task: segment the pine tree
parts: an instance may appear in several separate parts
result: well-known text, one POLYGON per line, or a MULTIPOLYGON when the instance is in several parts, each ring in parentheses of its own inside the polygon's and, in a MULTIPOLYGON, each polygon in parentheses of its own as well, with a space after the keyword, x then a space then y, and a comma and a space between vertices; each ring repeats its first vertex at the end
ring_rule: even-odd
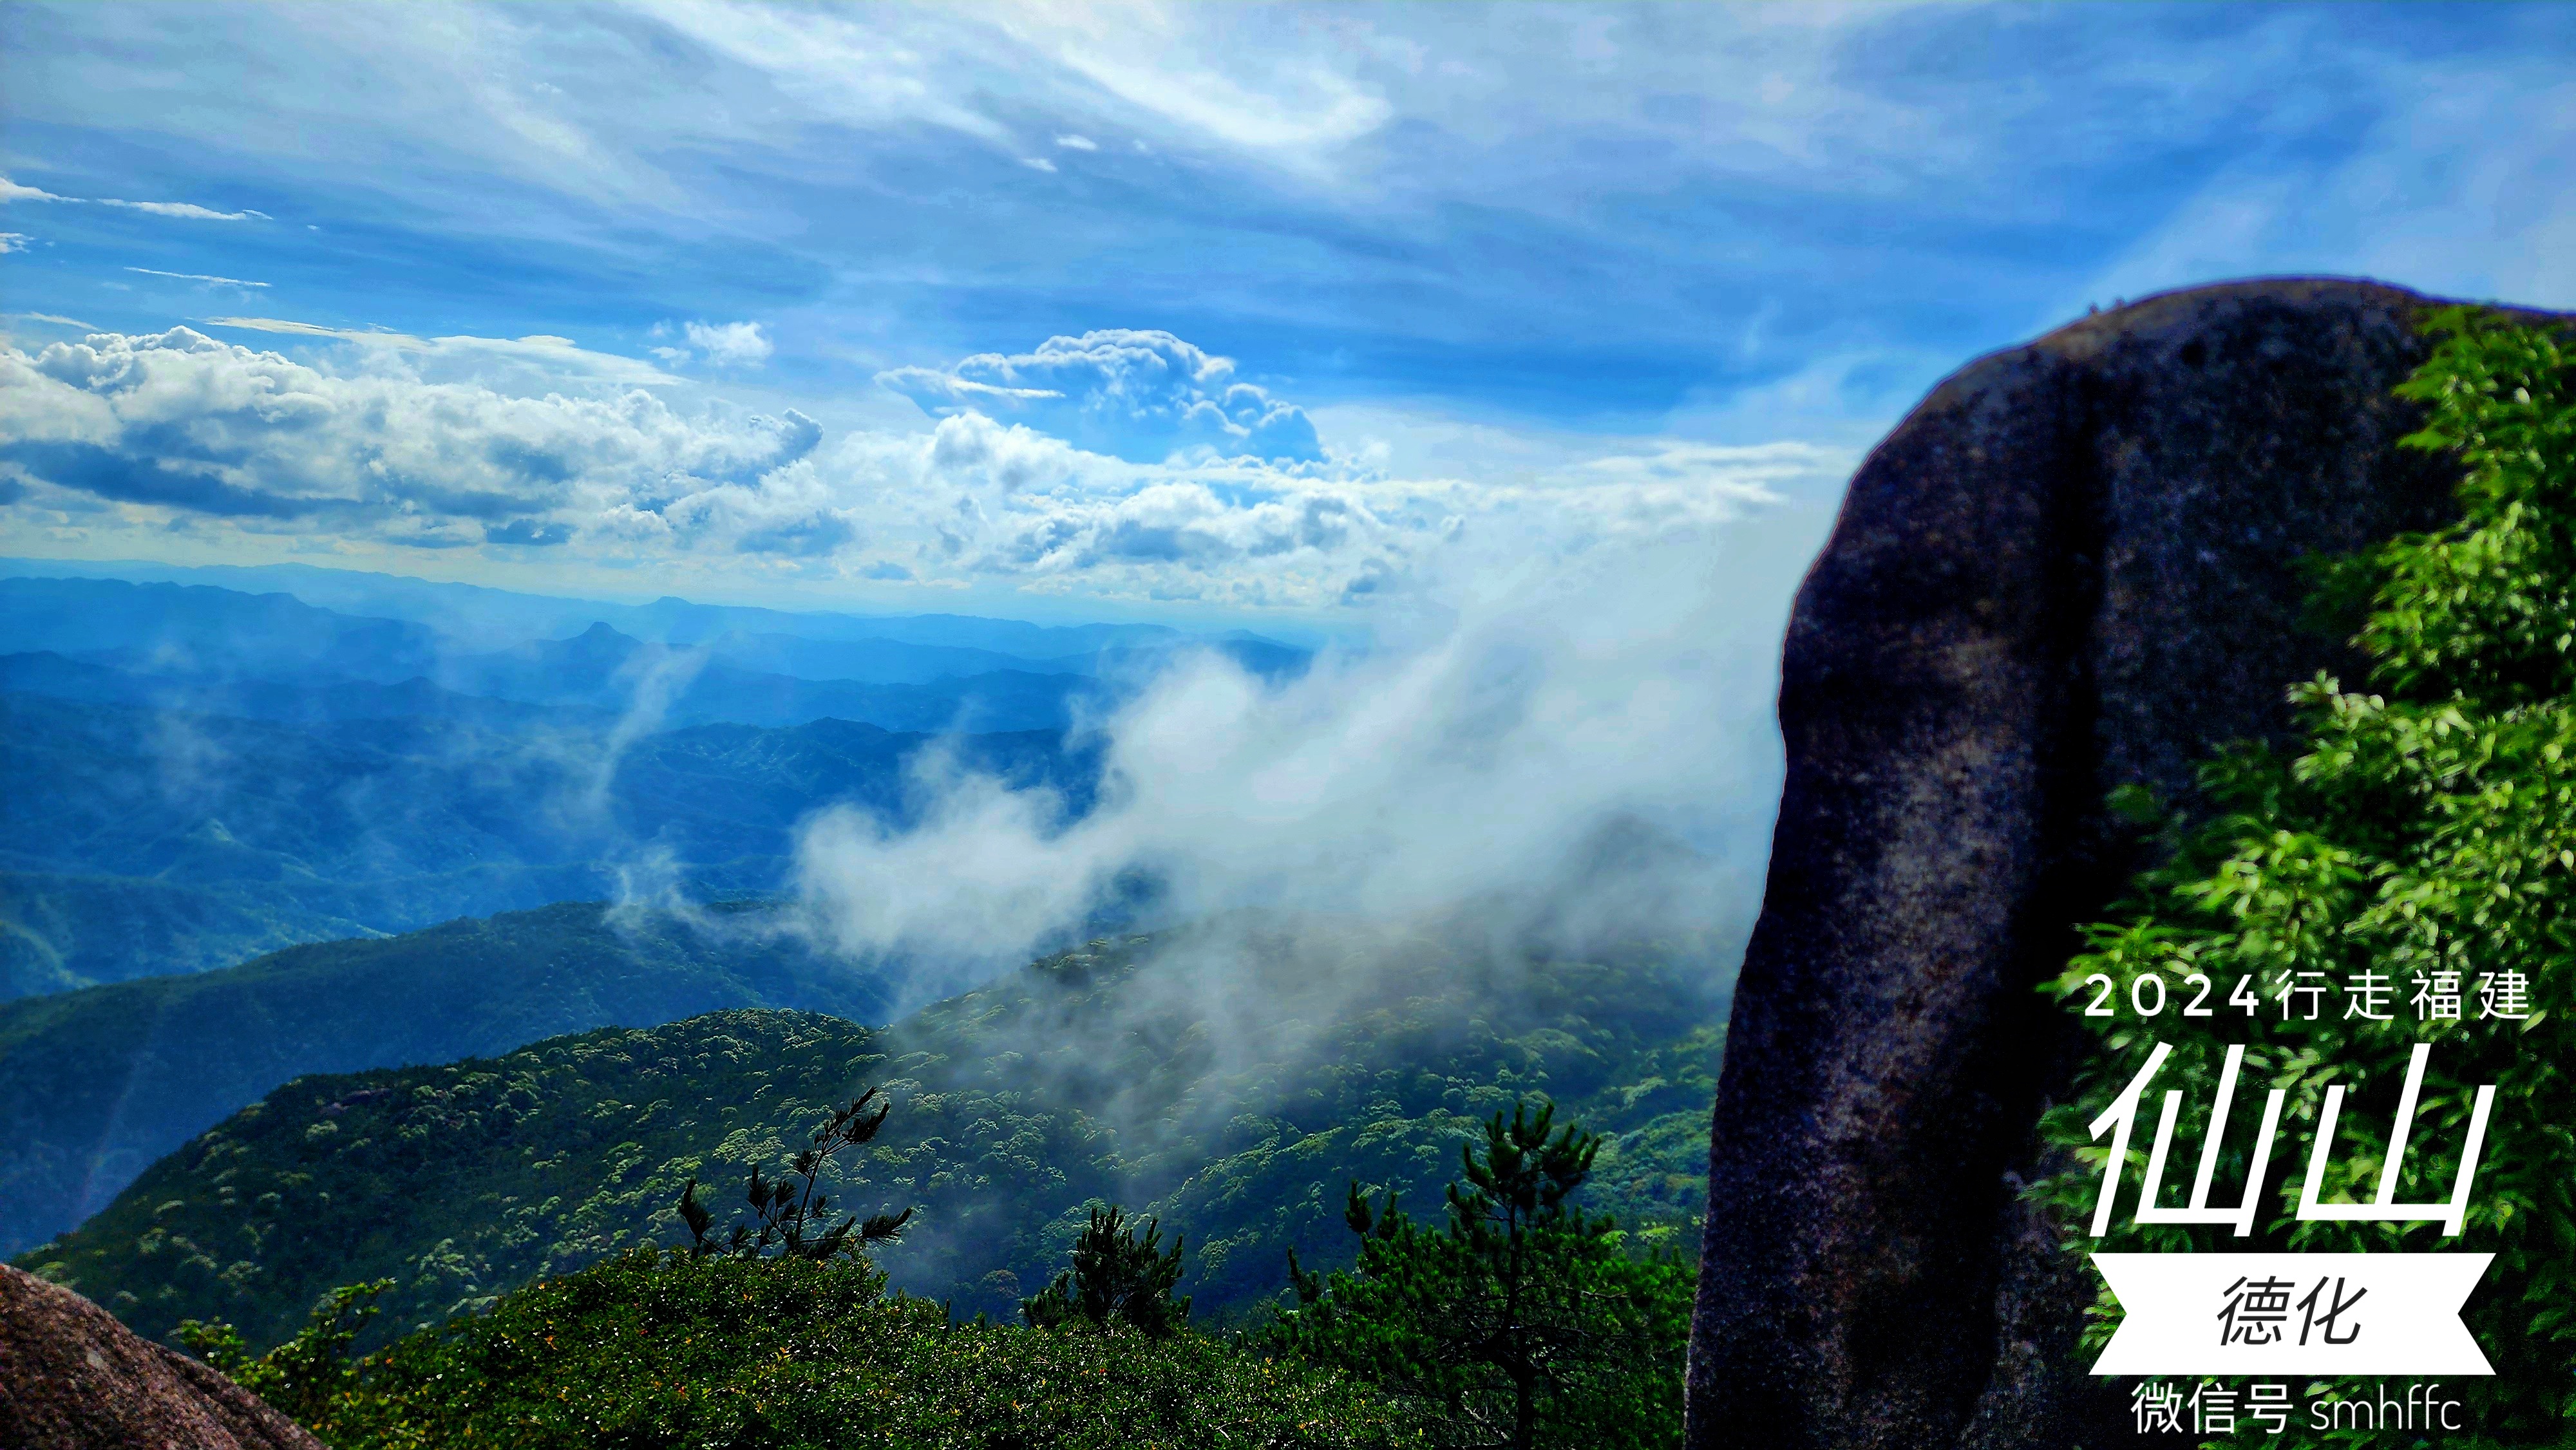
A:
POLYGON ((1612 1219, 1586 1215, 1570 1201, 1589 1174, 1601 1140, 1573 1126, 1555 1128, 1552 1105, 1521 1105, 1488 1121, 1482 1143, 1463 1147, 1463 1180, 1448 1187, 1446 1224, 1427 1230, 1398 1207, 1391 1192, 1374 1208, 1356 1182, 1349 1189, 1344 1217, 1361 1245, 1352 1271, 1319 1276, 1288 1256, 1296 1308, 1282 1311, 1270 1334, 1279 1348, 1341 1369, 1438 1408, 1444 1445, 1529 1449, 1544 1446, 1628 1447, 1676 1444, 1692 1272, 1673 1257, 1631 1258, 1612 1219))
POLYGON ((1159 1247, 1159 1220, 1148 1218, 1140 1228, 1113 1206, 1090 1209, 1088 1226, 1075 1244, 1071 1268, 1021 1305, 1022 1316, 1034 1328, 1051 1328, 1079 1320, 1093 1325, 1126 1324, 1154 1338, 1173 1334, 1187 1322, 1191 1299, 1172 1295, 1182 1271, 1183 1245, 1178 1238, 1167 1252, 1159 1247))
POLYGON ((844 1252, 861 1256, 872 1245, 898 1238, 913 1209, 861 1219, 847 1214, 835 1225, 831 1197, 819 1188, 822 1170, 841 1150, 866 1144, 877 1134, 891 1109, 887 1104, 874 1106, 878 1089, 871 1088, 831 1117, 813 1136, 812 1145, 792 1157, 787 1175, 768 1181, 755 1163, 744 1196, 753 1213, 751 1223, 736 1223, 726 1239, 709 1238, 714 1214, 696 1199, 697 1179, 691 1178, 684 1187, 679 1212, 692 1237, 691 1253, 701 1256, 721 1253, 752 1257, 768 1255, 826 1261, 844 1252))

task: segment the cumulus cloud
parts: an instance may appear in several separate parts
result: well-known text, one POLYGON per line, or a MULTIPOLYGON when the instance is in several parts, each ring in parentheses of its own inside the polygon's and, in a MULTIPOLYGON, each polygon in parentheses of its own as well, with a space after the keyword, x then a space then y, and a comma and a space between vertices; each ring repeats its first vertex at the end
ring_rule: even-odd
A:
POLYGON ((33 239, 27 234, 11 232, 0 232, 0 255, 25 251, 33 239))
MULTIPOLYGON (((690 321, 676 329, 687 345, 653 347, 654 354, 676 365, 699 359, 719 367, 758 368, 772 356, 775 348, 759 322, 749 321, 719 324, 690 321)), ((652 329, 655 336, 671 336, 674 330, 667 322, 652 329)))
POLYGON ((972 411, 1025 422, 1089 449, 1137 462, 1153 462, 1190 451, 1291 462, 1320 460, 1324 453, 1307 414, 1254 385, 1234 380, 1234 363, 1160 330, 1111 329, 1050 338, 1031 353, 973 355, 947 369, 903 368, 879 374, 876 380, 936 416, 972 411))
MULTIPOLYGON (((1391 476, 1369 452, 1301 461, 1207 448, 1140 463, 990 413, 1032 401, 1080 423, 1084 402, 1174 434, 1172 414, 1232 387, 1220 361, 1158 334, 1093 334, 1087 343, 937 376, 950 395, 985 405, 952 409, 925 433, 850 431, 833 438, 802 412, 757 416, 700 396, 667 401, 646 389, 678 381, 643 364, 546 336, 425 338, 261 317, 220 322, 322 346, 308 362, 218 341, 186 327, 146 337, 101 333, 34 351, 0 350, 0 509, 20 527, 148 530, 180 526, 413 547, 551 549, 609 566, 697 559, 703 566, 1255 609, 1378 608, 1465 548, 1560 560, 1722 523, 1839 476, 1848 458, 1810 445, 1722 448, 1661 442, 1469 477, 1391 476), (1176 384, 1100 340, 1154 338, 1192 374, 1176 384)), ((1261 417, 1287 407, 1264 396, 1261 417)))
MULTIPOLYGON (((808 515, 824 505, 810 492, 768 482, 816 450, 820 426, 792 410, 782 418, 689 419, 645 391, 515 396, 484 385, 424 380, 406 355, 387 349, 357 372, 331 372, 178 328, 155 336, 93 334, 84 341, 0 354, 0 466, 27 491, 17 506, 43 508, 67 495, 186 516, 296 524, 429 546, 475 541, 544 544, 591 536, 670 549, 764 547, 769 538, 849 529, 808 515)), ((558 339, 522 339, 502 353, 573 353, 558 339)))

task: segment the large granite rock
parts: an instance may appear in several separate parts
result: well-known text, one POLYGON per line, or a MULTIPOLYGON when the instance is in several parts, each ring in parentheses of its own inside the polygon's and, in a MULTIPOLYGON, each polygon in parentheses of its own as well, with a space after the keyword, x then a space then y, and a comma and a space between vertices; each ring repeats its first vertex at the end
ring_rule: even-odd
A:
POLYGON ((2429 299, 2358 280, 2273 280, 2188 289, 2101 314, 1971 365, 1941 385, 1873 453, 1856 476, 1834 534, 1799 594, 1786 641, 1780 710, 1788 767, 1762 914, 1737 989, 1714 1120, 1708 1224, 1688 1375, 1691 1447, 1982 1447, 2133 1443, 2130 1425, 2071 1355, 2087 1288, 2015 1190, 2036 1172, 2032 1124, 2076 1048, 2070 1021, 2036 994, 2137 865, 2136 845, 2103 806, 2114 786, 2147 781, 2188 802, 2193 764, 2218 743, 2282 730, 2285 685, 2322 667, 2358 677, 2340 641, 2301 627, 2304 557, 2349 551, 2444 518, 2457 468, 2395 446, 2417 415, 2389 394, 2429 350, 2415 329, 2429 299))
POLYGON ((96 1304, 69 1290, 0 1264, 0 1445, 12 1450, 324 1450, 317 1439, 228 1378, 196 1360, 138 1337, 96 1304))

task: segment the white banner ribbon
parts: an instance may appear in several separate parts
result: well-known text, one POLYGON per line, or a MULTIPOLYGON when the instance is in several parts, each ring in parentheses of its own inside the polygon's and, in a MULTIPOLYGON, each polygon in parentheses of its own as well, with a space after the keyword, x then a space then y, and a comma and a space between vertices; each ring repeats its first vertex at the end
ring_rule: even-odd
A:
POLYGON ((2486 1253, 2096 1253, 2093 1257, 2126 1315, 2092 1372, 2098 1375, 2266 1376, 2296 1374, 2400 1376, 2476 1376, 2493 1374, 2492 1367, 2457 1314, 2494 1255, 2486 1253))

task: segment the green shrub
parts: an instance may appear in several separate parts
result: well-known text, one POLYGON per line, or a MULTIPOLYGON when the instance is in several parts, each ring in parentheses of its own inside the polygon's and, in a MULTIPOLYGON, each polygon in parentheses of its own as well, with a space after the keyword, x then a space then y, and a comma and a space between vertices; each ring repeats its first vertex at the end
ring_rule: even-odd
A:
MULTIPOLYGON (((2407 444, 2455 453, 2466 467, 2456 525, 2390 542, 2337 572, 2369 605, 2355 642, 2372 657, 2374 693, 2348 692, 2326 676, 2292 690, 2299 732, 2294 749, 2233 748, 2202 771, 2213 812, 2193 827, 2170 826, 2171 860, 2142 878, 2122 920, 2101 924, 2053 989, 2087 1005, 2108 976, 2115 1016, 2082 1018, 2097 1038, 2073 1101, 2048 1113, 2043 1132, 2081 1165, 2035 1189, 2084 1230, 2110 1152, 2087 1129, 2163 1041, 2175 1050, 2154 1086, 2192 1085, 2179 1142, 2199 1143, 2226 1046, 2247 1043, 2244 1086, 2217 1182, 2243 1183, 2253 1135, 2246 1102, 2277 1086, 2289 1095, 2256 1234, 2238 1239, 2225 1227, 2134 1226, 2126 1198, 2108 1238, 2071 1241, 2080 1250, 2487 1250, 2497 1255, 2466 1316, 2498 1374, 2462 1384, 2476 1428, 2443 1439, 2458 1448, 2566 1445, 2576 1438, 2576 1140, 2576 1045, 2564 1001, 2576 979, 2576 515, 2576 364, 2557 337, 2456 308, 2434 319, 2446 340, 2400 392, 2429 406, 2430 425, 2407 444), (2464 1233, 2447 1241, 2438 1223, 2297 1222, 2295 1214, 2328 1084, 2347 1088, 2325 1200, 2375 1198, 2400 1081, 2417 1042, 2432 1052, 2398 1190, 2401 1203, 2449 1198, 2478 1084, 2499 1089, 2464 1233), (2177 1006, 2143 1022, 2128 1007, 2134 983, 2154 976, 2177 1006), (2389 987, 2385 1021, 2351 1015, 2365 973, 2389 987), (2480 1011, 2519 979, 2530 1004, 2520 1021, 2480 1011), (2417 1021, 2416 994, 2430 1007, 2446 985, 2462 1002, 2458 1016, 2417 1021), (2183 1017, 2205 977, 2216 1016, 2183 1017), (2283 989, 2323 985, 2325 1008, 2306 1021, 2309 999, 2283 989), (2227 1006, 2241 982, 2260 1010, 2227 1006)), ((2141 1181, 2154 1117, 2152 1096, 2121 1178, 2131 1195, 2141 1181)), ((2360 1443, 2370 1432, 2297 1430, 2263 1445, 2360 1443)), ((2105 1292, 2090 1337, 2098 1345, 2119 1313, 2105 1292)), ((2313 1381, 2312 1392, 2358 1393, 2360 1385, 2313 1381)))
POLYGON ((805 1447, 901 1447, 905 1450, 1120 1450, 1219 1444, 1261 1447, 1399 1446, 1423 1443, 1399 1409, 1350 1382, 1315 1368, 1272 1360, 1193 1333, 1152 1340, 1122 1325, 1084 1334, 1054 1334, 989 1323, 954 1324, 940 1303, 884 1294, 882 1275, 863 1260, 691 1255, 685 1251, 641 1250, 505 1295, 491 1311, 410 1336, 356 1366, 351 1383, 307 1422, 336 1450, 423 1450, 483 1446, 528 1450, 590 1450, 648 1446, 671 1450, 801 1450, 805 1447))
POLYGON ((357 1370, 349 1351, 366 1325, 379 1311, 375 1300, 394 1286, 389 1279, 342 1287, 324 1297, 301 1330, 263 1355, 251 1356, 236 1329, 228 1323, 187 1320, 176 1326, 175 1334, 190 1350, 299 1423, 318 1423, 328 1418, 341 1398, 360 1387, 357 1370))
POLYGON ((1423 1407, 1437 1444, 1461 1446, 1642 1447, 1680 1444, 1682 1372, 1693 1283, 1692 1269, 1670 1254, 1632 1257, 1610 1217, 1590 1217, 1568 1203, 1589 1173, 1601 1140, 1570 1125, 1552 1134, 1553 1106, 1530 1113, 1525 1102, 1487 1122, 1484 1144, 1463 1147, 1465 1183, 1448 1187, 1446 1224, 1425 1230, 1395 1205, 1392 1193, 1374 1210, 1355 1182, 1349 1188, 1345 1220, 1361 1242, 1355 1269, 1325 1277, 1303 1270, 1292 1249, 1288 1263, 1298 1307, 1280 1312, 1268 1338, 1288 1353, 1364 1378, 1423 1407))

